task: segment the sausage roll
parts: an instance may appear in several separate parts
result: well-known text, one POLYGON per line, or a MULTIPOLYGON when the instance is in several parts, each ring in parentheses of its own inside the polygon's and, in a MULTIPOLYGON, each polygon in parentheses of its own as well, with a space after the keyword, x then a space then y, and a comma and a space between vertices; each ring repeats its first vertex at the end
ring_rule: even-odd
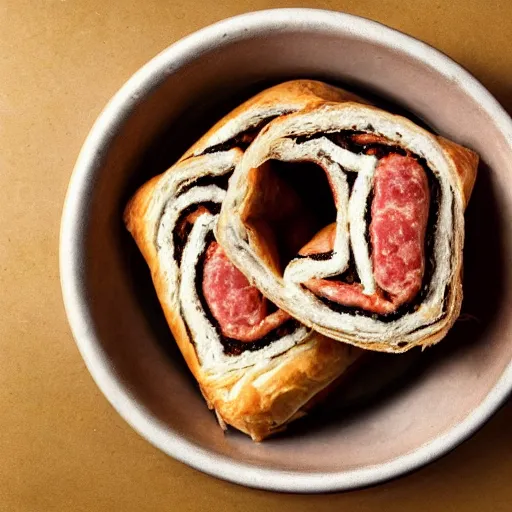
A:
POLYGON ((346 97, 344 92, 317 82, 293 81, 271 88, 245 103, 219 122, 173 166, 141 187, 126 207, 124 220, 149 266, 156 291, 172 333, 210 408, 214 409, 221 426, 231 425, 258 440, 281 430, 291 421, 303 415, 320 393, 338 381, 359 354, 358 349, 332 340, 303 325, 263 296, 230 261, 215 239, 214 231, 232 172, 241 161, 244 151, 265 124, 281 115, 346 97))
POLYGON ((216 236, 228 257, 269 300, 304 324, 332 338, 371 350, 390 352, 404 352, 417 345, 425 347, 441 340, 459 315, 462 298, 461 272, 464 235, 464 209, 469 199, 476 175, 478 155, 440 136, 434 135, 405 118, 368 105, 350 101, 327 103, 276 119, 266 126, 252 143, 237 166, 221 210, 216 236))

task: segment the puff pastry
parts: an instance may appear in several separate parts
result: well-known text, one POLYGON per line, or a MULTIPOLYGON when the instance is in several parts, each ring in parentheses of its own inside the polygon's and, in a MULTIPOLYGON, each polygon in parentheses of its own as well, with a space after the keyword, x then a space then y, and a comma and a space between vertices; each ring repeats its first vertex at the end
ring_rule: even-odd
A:
POLYGON ((359 102, 341 101, 321 104, 275 119, 263 129, 245 153, 233 174, 216 229, 216 237, 230 259, 269 300, 304 324, 334 339, 370 350, 400 353, 417 346, 428 346, 442 339, 458 317, 462 299, 461 275, 464 234, 464 213, 476 176, 478 157, 474 152, 444 138, 432 134, 405 118, 359 102))
POLYGON ((229 177, 242 158, 245 149, 264 126, 276 117, 324 103, 355 97, 319 82, 299 80, 285 83, 267 90, 242 105, 217 124, 173 166, 163 174, 154 178, 139 189, 126 207, 124 220, 149 266, 156 291, 172 333, 210 408, 214 409, 221 426, 231 425, 258 440, 283 429, 288 423, 304 414, 317 394, 339 379, 360 353, 358 349, 332 340, 322 334, 314 332, 268 302, 227 259, 215 240, 214 231, 221 205, 226 195, 229 177))

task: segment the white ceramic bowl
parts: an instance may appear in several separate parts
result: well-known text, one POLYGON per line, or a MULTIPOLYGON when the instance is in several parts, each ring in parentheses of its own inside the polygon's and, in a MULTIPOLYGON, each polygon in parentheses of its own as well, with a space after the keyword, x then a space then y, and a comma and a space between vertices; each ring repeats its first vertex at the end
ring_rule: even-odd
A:
POLYGON ((512 122, 490 94, 461 67, 431 47, 380 24, 346 14, 304 9, 286 9, 252 13, 223 21, 187 37, 161 53, 134 75, 112 99, 93 127, 81 151, 70 184, 63 214, 60 251, 62 288, 67 312, 78 346, 95 381, 113 406, 141 435, 168 454, 207 473, 245 485, 274 490, 314 492, 349 489, 379 482, 412 470, 446 453, 480 427, 506 398, 512 386, 511 256, 512 252, 512 122), (373 370, 354 384, 355 391, 345 390, 331 400, 331 414, 319 414, 291 429, 288 434, 257 445, 236 431, 224 435, 205 405, 172 340, 156 300, 145 265, 122 225, 121 212, 130 194, 150 176, 165 170, 214 120, 264 84, 294 77, 310 77, 367 89, 419 116, 438 132, 478 151, 483 161, 467 217, 466 268, 464 314, 467 321, 458 323, 444 342, 422 354, 414 351, 404 356, 375 356, 373 370), (366 378, 373 381, 370 391, 363 385, 366 378))

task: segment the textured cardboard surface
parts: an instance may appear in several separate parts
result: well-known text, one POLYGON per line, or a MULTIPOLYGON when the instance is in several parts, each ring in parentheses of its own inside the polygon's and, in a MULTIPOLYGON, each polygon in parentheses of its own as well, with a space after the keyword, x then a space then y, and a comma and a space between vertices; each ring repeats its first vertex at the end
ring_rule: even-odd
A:
POLYGON ((108 99, 135 70, 169 44, 200 27, 235 14, 263 8, 301 6, 336 9, 372 18, 426 41, 453 57, 484 83, 508 111, 512 113, 512 44, 510 40, 511 2, 501 1, 480 2, 476 0, 435 1, 347 0, 301 1, 273 0, 233 1, 160 0, 103 2, 98 0, 0 0, 0 226, 0 314, 0 511, 121 511, 189 510, 256 511, 349 510, 353 511, 510 510, 512 469, 511 404, 506 406, 472 439, 441 460, 407 477, 363 491, 322 496, 294 496, 250 490, 208 477, 165 456, 133 432, 106 401, 90 378, 71 336, 62 305, 58 272, 58 231, 63 198, 76 156, 92 123, 108 99))

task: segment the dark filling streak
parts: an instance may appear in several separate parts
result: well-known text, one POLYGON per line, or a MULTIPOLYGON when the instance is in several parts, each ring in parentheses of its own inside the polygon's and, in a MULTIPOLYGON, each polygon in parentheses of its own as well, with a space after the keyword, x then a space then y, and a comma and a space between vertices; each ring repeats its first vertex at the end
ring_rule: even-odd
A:
MULTIPOLYGON (((291 334, 299 328, 300 326, 299 322, 293 319, 290 319, 263 337, 253 342, 242 342, 232 338, 228 338, 220 334, 220 339, 223 346, 225 354, 233 356, 239 355, 246 351, 254 352, 265 347, 287 335, 291 334)), ((216 327, 218 332, 220 330, 216 327)))
POLYGON ((192 222, 188 224, 181 230, 180 229, 181 225, 185 222, 186 217, 192 213, 201 206, 205 207, 212 215, 218 214, 220 212, 221 204, 209 201, 211 202, 205 202, 193 204, 184 209, 181 213, 177 221, 172 234, 173 238, 174 254, 174 258, 178 265, 180 264, 184 248, 193 226, 192 222))
POLYGON ((353 188, 355 182, 357 178, 358 173, 348 171, 348 172, 345 173, 348 186, 349 190, 349 196, 352 192, 353 188))
POLYGON ((227 337, 223 335, 219 324, 210 311, 203 293, 202 284, 204 266, 207 249, 215 239, 213 232, 211 232, 206 236, 205 248, 196 265, 195 283, 196 291, 200 301, 203 310, 207 318, 214 327, 218 335, 226 355, 233 356, 239 355, 246 351, 257 351, 267 346, 285 336, 292 333, 300 327, 300 323, 293 319, 287 321, 258 340, 251 342, 243 342, 239 340, 227 337))
POLYGON ((333 251, 329 251, 327 252, 310 254, 308 255, 300 255, 300 254, 295 257, 295 259, 304 259, 306 258, 317 261, 325 261, 331 259, 332 255, 333 255, 333 251))
MULTIPOLYGON (((365 154, 372 150, 376 151, 373 154, 379 159, 392 153, 400 154, 405 156, 408 152, 398 145, 390 145, 378 143, 363 144, 359 144, 353 141, 352 136, 357 135, 366 134, 366 131, 346 130, 342 132, 326 133, 317 133, 309 135, 305 135, 294 137, 290 137, 298 144, 311 140, 322 138, 326 138, 336 145, 353 153, 358 154, 365 154)), ((356 174, 356 173, 347 172, 347 175, 356 174)))
POLYGON ((249 146, 244 140, 243 134, 240 134, 222 143, 211 146, 207 148, 201 153, 198 156, 220 152, 225 152, 238 147, 244 150, 249 146))
MULTIPOLYGON (((425 269, 422 287, 413 300, 399 307, 395 312, 383 315, 371 312, 351 306, 345 306, 325 298, 318 296, 316 297, 333 310, 342 313, 365 316, 385 322, 391 322, 405 315, 416 311, 425 298, 436 266, 434 252, 435 235, 440 204, 441 194, 440 185, 434 174, 428 166, 425 159, 416 155, 411 154, 425 170, 430 190, 430 201, 425 242, 425 269)), ((356 154, 367 154, 370 150, 373 155, 380 159, 390 154, 399 154, 403 156, 407 155, 407 150, 397 145, 388 145, 379 143, 363 144, 356 144, 351 136, 366 133, 365 131, 346 130, 342 132, 324 134, 320 133, 304 136, 294 137, 295 142, 299 144, 309 140, 325 137, 335 144, 356 154)), ((369 227, 371 220, 371 206, 373 199, 373 190, 369 197, 365 216, 366 226, 366 240, 371 251, 372 246, 369 231, 369 227)), ((347 282, 356 274, 352 255, 351 255, 349 267, 345 273, 328 279, 347 282)), ((329 259, 332 253, 324 253, 320 255, 314 255, 314 259, 329 259)), ((445 291, 444 306, 447 301, 447 293, 445 291)), ((370 131, 374 131, 373 126, 366 128, 370 131)), ((347 172, 347 177, 356 173, 347 172)))
POLYGON ((204 150, 198 156, 206 154, 228 151, 235 148, 239 148, 245 151, 250 144, 264 127, 274 119, 283 115, 294 111, 284 111, 278 115, 270 116, 262 120, 256 125, 240 133, 224 142, 209 147, 204 150))
POLYGON ((368 250, 368 254, 371 260, 373 251, 373 247, 371 241, 370 231, 371 218, 372 220, 371 213, 371 207, 374 197, 374 191, 372 187, 368 196, 366 206, 365 214, 364 218, 365 224, 365 240, 367 244, 368 250))
POLYGON ((224 190, 227 190, 229 182, 229 179, 232 173, 228 171, 228 172, 222 175, 207 175, 199 178, 193 179, 181 185, 175 197, 179 197, 193 188, 198 187, 204 187, 214 185, 224 190))

